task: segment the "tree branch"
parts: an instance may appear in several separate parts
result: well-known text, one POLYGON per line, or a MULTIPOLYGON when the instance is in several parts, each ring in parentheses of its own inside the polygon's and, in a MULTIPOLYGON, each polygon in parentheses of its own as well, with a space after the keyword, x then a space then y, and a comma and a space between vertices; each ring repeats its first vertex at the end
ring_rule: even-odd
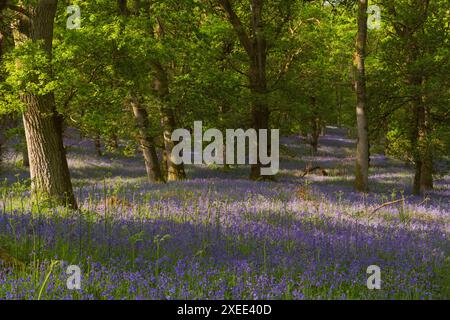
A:
POLYGON ((229 22, 231 23, 242 45, 249 56, 251 57, 254 55, 253 48, 251 41, 241 21, 233 9, 231 4, 229 0, 218 0, 221 7, 227 14, 229 22))

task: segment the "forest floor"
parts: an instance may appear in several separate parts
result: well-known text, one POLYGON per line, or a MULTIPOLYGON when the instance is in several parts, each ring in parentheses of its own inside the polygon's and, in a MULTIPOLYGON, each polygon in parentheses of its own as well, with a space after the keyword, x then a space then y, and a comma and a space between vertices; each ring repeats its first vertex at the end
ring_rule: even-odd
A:
POLYGON ((108 154, 102 157, 97 157, 92 141, 78 141, 75 134, 67 138, 69 160, 75 191, 81 210, 75 212, 30 203, 26 183, 18 182, 28 177, 27 171, 15 165, 19 157, 13 153, 9 154, 0 178, 9 180, 1 186, 0 245, 21 264, 0 268, 0 298, 24 299, 178 299, 349 299, 372 298, 405 299, 433 299, 450 298, 450 269, 449 258, 450 174, 435 176, 435 189, 424 196, 411 196, 412 169, 399 161, 379 155, 371 156, 370 194, 353 192, 354 141, 346 137, 344 130, 330 127, 319 143, 319 153, 309 157, 309 148, 300 137, 283 138, 280 171, 276 182, 255 182, 247 179, 249 170, 245 166, 224 170, 218 167, 187 166, 188 181, 153 184, 146 182, 142 156, 127 157, 108 154), (82 272, 81 290, 67 290, 65 268, 69 265, 79 265, 82 272), (381 273, 381 290, 369 290, 366 285, 369 265, 379 266, 381 273), (327 175, 318 170, 302 177, 304 170, 308 165, 324 168, 327 175))

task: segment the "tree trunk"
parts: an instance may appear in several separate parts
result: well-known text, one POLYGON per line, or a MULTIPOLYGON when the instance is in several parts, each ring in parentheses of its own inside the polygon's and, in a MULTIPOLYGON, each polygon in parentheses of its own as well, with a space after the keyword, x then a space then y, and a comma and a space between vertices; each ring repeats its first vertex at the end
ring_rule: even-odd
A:
POLYGON ((167 97, 169 93, 168 80, 166 70, 161 65, 157 65, 156 76, 153 83, 154 87, 154 90, 159 98, 160 103, 161 123, 163 130, 163 134, 164 146, 166 155, 167 181, 174 181, 186 179, 186 176, 183 163, 178 165, 173 162, 171 156, 172 150, 176 144, 171 139, 172 132, 176 129, 176 123, 174 113, 171 107, 167 105, 167 97))
POLYGON ((98 157, 102 157, 103 155, 101 148, 101 139, 100 134, 95 134, 94 141, 95 149, 98 157))
POLYGON ((311 121, 312 129, 310 144, 312 149, 312 154, 313 156, 317 154, 318 150, 318 142, 320 134, 321 128, 320 122, 320 118, 319 114, 317 110, 317 102, 315 97, 310 97, 310 101, 312 110, 312 117, 311 121))
MULTIPOLYGON (((251 25, 249 33, 233 8, 232 2, 228 0, 220 0, 219 4, 226 13, 228 21, 232 25, 241 45, 247 54, 249 62, 248 71, 249 85, 252 96, 251 110, 253 126, 254 130, 268 129, 269 125, 270 112, 267 100, 266 59, 267 61, 267 43, 264 31, 263 18, 263 0, 251 0, 250 12, 248 25, 251 25)), ((260 175, 262 166, 259 155, 259 140, 257 147, 257 163, 251 165, 250 178, 258 180, 262 178, 270 179, 274 177, 260 175)), ((268 131, 268 147, 269 153, 271 139, 269 129, 268 131)))
POLYGON ((356 63, 356 80, 355 85, 357 100, 356 110, 357 124, 357 147, 355 173, 355 187, 357 191, 368 192, 368 186, 369 152, 368 128, 366 112, 366 98, 365 75, 365 57, 367 34, 367 0, 359 0, 358 5, 358 30, 356 44, 355 65, 356 63))
MULTIPOLYGON (((267 83, 266 74, 267 52, 267 42, 264 33, 262 18, 262 1, 254 0, 252 3, 252 25, 253 34, 252 49, 249 56, 250 60, 249 72, 250 86, 253 100, 252 104, 253 126, 254 130, 267 129, 268 135, 267 141, 268 145, 267 149, 270 153, 271 147, 270 148, 271 142, 269 126, 270 112, 267 102, 267 83)), ((256 164, 251 165, 251 169, 250 178, 256 180, 263 178, 271 178, 268 176, 261 176, 261 169, 263 166, 260 161, 259 154, 260 145, 258 140, 257 146, 258 154, 256 164)))
MULTIPOLYGON (((30 163, 30 173, 32 181, 32 187, 35 195, 44 196, 56 200, 58 204, 65 205, 75 209, 77 208, 69 173, 65 151, 62 138, 62 118, 57 114, 54 94, 50 93, 43 95, 39 95, 32 93, 22 92, 20 97, 26 108, 23 114, 24 125, 30 163)), ((30 14, 30 21, 24 17, 18 20, 13 32, 15 44, 19 48, 27 39, 36 42, 43 40, 42 48, 51 60, 52 52, 53 26, 57 5, 57 0, 38 0, 34 7, 27 7, 30 14)), ((20 57, 16 65, 21 68, 20 57)), ((48 72, 51 73, 51 67, 48 67, 48 72)))
POLYGON ((428 190, 433 189, 433 179, 432 175, 433 169, 433 162, 430 144, 428 140, 428 132, 429 128, 428 119, 428 112, 423 99, 422 99, 418 108, 417 107, 418 117, 418 123, 417 152, 419 160, 416 165, 418 168, 416 172, 415 183, 414 190, 416 194, 422 193, 428 190))
POLYGON ((433 189, 433 179, 432 175, 433 171, 433 165, 432 156, 429 150, 429 147, 425 152, 425 156, 422 160, 420 176, 420 188, 421 192, 425 192, 424 191, 433 189))
POLYGON ((135 97, 131 101, 131 105, 132 109, 139 132, 139 139, 140 147, 142 151, 144 157, 146 170, 148 178, 150 182, 163 182, 164 180, 159 164, 159 162, 154 143, 153 139, 149 135, 149 128, 148 115, 146 110, 139 103, 135 97))

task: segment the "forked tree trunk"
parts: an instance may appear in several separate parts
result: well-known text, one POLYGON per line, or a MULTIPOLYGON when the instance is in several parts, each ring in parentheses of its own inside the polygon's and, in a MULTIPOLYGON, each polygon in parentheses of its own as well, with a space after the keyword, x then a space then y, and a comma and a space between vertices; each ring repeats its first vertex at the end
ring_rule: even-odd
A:
POLYGON ((153 138, 149 134, 149 126, 148 115, 146 109, 142 107, 135 97, 131 101, 131 105, 134 116, 139 133, 139 139, 140 147, 142 151, 145 162, 146 171, 149 181, 154 182, 163 182, 164 180, 159 164, 159 162, 153 138))
POLYGON ((366 112, 366 96, 365 73, 365 58, 367 34, 367 0, 359 0, 358 5, 358 30, 356 44, 355 65, 356 63, 356 81, 355 81, 357 101, 356 109, 357 127, 357 146, 355 172, 355 187, 357 191, 368 192, 368 186, 369 153, 368 126, 366 112))
MULTIPOLYGON (((57 114, 54 93, 42 95, 24 92, 19 95, 26 108, 23 114, 24 125, 30 163, 30 172, 34 194, 55 200, 58 204, 65 205, 75 209, 77 206, 72 187, 62 136, 62 128, 61 117, 57 114)), ((57 6, 57 0, 38 0, 36 4, 26 8, 30 15, 29 19, 24 17, 17 21, 13 32, 15 44, 18 47, 28 40, 35 42, 42 41, 42 48, 51 60, 52 52, 53 27, 57 6)), ((21 67, 20 57, 17 62, 17 67, 21 67)), ((51 73, 50 66, 47 71, 51 73)))
MULTIPOLYGON (((253 126, 254 130, 267 129, 268 134, 267 141, 268 144, 267 149, 270 153, 271 148, 270 144, 271 140, 269 126, 270 110, 267 101, 267 81, 266 77, 267 47, 267 42, 264 30, 263 13, 263 0, 252 0, 251 2, 249 19, 250 31, 248 32, 238 16, 231 1, 227 0, 220 0, 219 3, 223 10, 227 13, 227 17, 248 57, 249 62, 248 71, 249 85, 252 96, 251 110, 253 126)), ((258 152, 257 159, 257 163, 251 165, 250 179, 258 180, 262 178, 268 179, 272 179, 272 176, 261 176, 261 170, 262 166, 258 152)), ((259 151, 260 147, 258 139, 257 150, 259 151)))

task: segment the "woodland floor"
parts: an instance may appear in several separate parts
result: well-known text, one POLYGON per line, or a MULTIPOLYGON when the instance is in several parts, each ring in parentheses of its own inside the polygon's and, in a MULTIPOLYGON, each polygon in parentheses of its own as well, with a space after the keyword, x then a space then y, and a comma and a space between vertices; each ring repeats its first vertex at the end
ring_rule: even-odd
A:
POLYGON ((358 299, 362 298, 425 299, 450 298, 450 266, 449 262, 450 174, 435 176, 435 189, 424 196, 411 196, 412 169, 401 162, 381 155, 371 155, 370 193, 364 195, 353 191, 353 157, 355 142, 347 138, 344 130, 330 127, 320 140, 318 155, 309 157, 309 148, 300 137, 282 138, 282 157, 277 182, 256 182, 247 180, 248 168, 244 166, 225 171, 220 167, 187 166, 188 181, 152 185, 146 181, 142 156, 127 157, 108 154, 102 157, 96 155, 92 140, 78 141, 76 133, 67 138, 69 162, 75 190, 81 210, 76 212, 29 204, 26 183, 18 183, 28 177, 28 172, 15 164, 21 158, 12 151, 7 155, 0 178, 7 180, 1 188, 0 245, 25 266, 0 269, 0 298, 27 299, 95 299, 320 299, 358 299), (66 288, 64 266, 70 264, 80 265, 82 272, 82 289, 70 291, 66 288), (380 266, 382 283, 380 290, 369 290, 366 286, 368 265, 380 266), (306 165, 319 166, 326 170, 326 176, 316 171, 301 178, 306 165), (404 200, 378 209, 381 204, 403 198, 404 200))

